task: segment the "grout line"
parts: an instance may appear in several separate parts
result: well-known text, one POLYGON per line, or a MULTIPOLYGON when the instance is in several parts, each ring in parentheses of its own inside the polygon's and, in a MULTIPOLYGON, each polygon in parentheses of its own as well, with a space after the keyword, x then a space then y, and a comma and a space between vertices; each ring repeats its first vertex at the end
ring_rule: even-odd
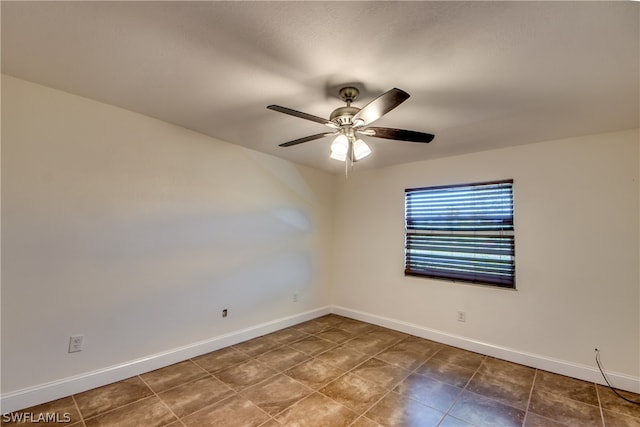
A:
POLYGON ((251 400, 244 396, 238 393, 237 396, 244 399, 248 401, 254 406, 264 413, 268 418, 263 424, 267 423, 268 422, 273 419, 275 418, 272 416, 263 409, 258 405, 251 400))
MULTIPOLYGON (((354 372, 355 369, 372 359, 376 356, 397 343, 391 344, 373 355, 367 354, 347 346, 345 348, 367 356, 367 359, 355 365, 316 391, 316 392, 341 405, 353 412, 357 414, 356 418, 348 425, 352 425, 373 407, 393 391, 389 388, 381 397, 368 406, 359 414, 350 408, 321 392, 320 389, 325 387, 350 373, 350 374, 367 381, 372 381, 361 376, 354 372)), ((339 344, 335 348, 341 346, 346 342, 356 339, 358 337, 353 337, 339 344)), ((328 365, 342 369, 330 363, 326 362, 328 365)), ((380 384, 373 382, 378 386, 380 384)), ((401 340, 397 342, 403 341, 401 340)))
MULTIPOLYGON (((236 391, 232 389, 232 394, 224 398, 223 398, 216 402, 207 405, 203 407, 184 416, 183 418, 186 418, 195 414, 199 412, 201 412, 212 406, 214 406, 231 399, 232 398, 237 397, 240 395, 236 391)), ((184 424, 180 418, 179 417, 180 422, 184 425, 184 424)))
MULTIPOLYGON (((467 387, 473 379, 487 359, 486 354, 476 369, 464 386, 460 387, 461 391, 456 398, 449 407, 445 413, 445 417, 443 417, 443 421, 448 415, 454 417, 450 413, 456 404, 462 397, 465 391, 468 391, 467 387)), ((444 361, 448 364, 450 364, 449 361, 444 361)), ((470 423, 470 422, 466 420, 463 421, 470 423)), ((458 365, 452 364, 455 366, 460 366, 458 365)), ((438 350, 436 353, 440 352, 438 350)))
POLYGON ((288 410, 295 405, 304 400, 313 394, 313 393, 317 391, 308 386, 293 378, 286 375, 287 374, 281 374, 288 378, 297 383, 310 390, 310 393, 304 396, 297 400, 293 403, 273 415, 268 414, 275 422, 279 424, 275 418, 288 410))
MULTIPOLYGON (((383 395, 364 410, 361 415, 356 418, 350 425, 352 425, 359 419, 365 417, 365 414, 375 406, 382 400, 392 393, 401 394, 393 391, 402 382, 417 371, 420 367, 435 355, 440 349, 438 349, 431 355, 426 358, 423 362, 419 363, 416 367, 411 370, 403 368, 394 364, 385 361, 381 359, 378 359, 390 365, 408 372, 408 374, 398 381, 385 393, 383 395)), ((364 378, 352 371, 363 364, 372 359, 389 348, 402 342, 406 339, 406 337, 401 340, 387 347, 373 356, 367 355, 369 358, 355 366, 345 373, 351 373, 360 378, 364 378)), ((408 396, 405 397, 427 407, 431 408, 442 413, 439 409, 434 408, 408 396)), ((448 415, 448 410, 443 413, 442 421, 448 415)))
POLYGON ((525 411, 525 415, 523 421, 523 425, 525 425, 529 414, 529 410, 532 398, 534 388, 537 377, 538 371, 538 369, 535 369, 534 373, 534 377, 532 382, 528 399, 527 404, 525 411))
POLYGON ((71 395, 71 397, 78 412, 80 419, 81 422, 83 426, 87 426, 86 425, 84 421, 84 418, 78 404, 76 400, 75 395, 71 395))
MULTIPOLYGON (((424 361, 418 364, 411 372, 406 378, 414 374, 423 376, 426 378, 430 378, 443 384, 447 384, 432 377, 425 376, 416 372, 430 360, 433 359, 436 354, 442 350, 443 346, 439 346, 433 353, 426 357, 424 361)), ((462 394, 463 389, 461 389, 456 398, 449 406, 445 411, 438 410, 440 409, 432 408, 438 411, 445 413, 440 421, 439 420, 438 427, 442 424, 449 414, 450 411, 458 400, 462 394)), ((412 398, 407 396, 410 400, 417 400, 412 398)), ((431 408, 431 406, 425 405, 431 408)), ((458 388, 460 387, 452 386, 458 388)))
MULTIPOLYGON (((245 362, 245 361, 249 359, 244 359, 241 361, 232 364, 222 369, 220 369, 216 371, 211 371, 207 370, 204 366, 200 365, 197 361, 193 360, 196 358, 190 358, 192 359, 187 359, 189 360, 199 367, 205 371, 210 375, 214 375, 214 372, 218 372, 238 365, 245 362)), ((238 352, 251 358, 251 356, 249 356, 245 353, 239 350, 235 349, 233 349, 233 350, 238 352)), ((230 347, 226 347, 224 348, 228 348, 230 347)), ((209 354, 211 353, 207 353, 205 354, 209 354)), ((215 350, 218 351, 220 350, 215 350)), ((200 355, 203 356, 205 355, 200 355)))
MULTIPOLYGON (((478 372, 480 368, 486 359, 486 357, 485 355, 481 362, 468 380, 462 388, 462 389, 466 391, 471 382, 478 372)), ((447 363, 456 366, 461 366, 454 363, 449 363, 447 360, 447 363)))
MULTIPOLYGON (((190 359, 185 359, 187 360, 177 363, 184 363, 188 361, 192 363, 203 371, 200 377, 199 376, 179 384, 170 387, 157 393, 163 393, 174 389, 182 386, 186 384, 189 384, 211 375, 211 373, 190 359)), ((144 379, 141 377, 149 372, 137 375, 147 386, 151 391, 155 393, 155 392, 144 379)), ((159 368, 158 370, 167 368, 159 368)), ((170 365, 166 367, 173 366, 174 365, 170 365)), ((150 371, 151 373, 155 371, 150 371)))
MULTIPOLYGON (((578 400, 572 397, 557 392, 557 389, 542 389, 541 392, 550 394, 560 398, 570 400, 570 401, 596 408, 599 408, 600 404, 594 404, 588 403, 584 401, 578 400)), ((568 378, 587 383, 586 381, 578 379, 572 377, 568 377, 568 378)), ((540 370, 536 369, 536 373, 540 370)), ((556 375, 561 375, 560 373, 556 375)), ((597 385, 596 390, 597 392, 597 385)), ((591 383, 594 384, 596 383, 591 383)))
MULTIPOLYGON (((86 421, 108 414, 115 412, 115 411, 153 397, 151 395, 147 395, 133 401, 115 407, 103 412, 99 412, 94 415, 90 417, 85 418, 80 411, 80 414, 83 419, 83 423, 86 427, 86 421)), ((139 375, 135 375, 126 379, 114 382, 98 388, 102 388, 105 387, 135 378, 137 377, 149 390, 152 393, 157 396, 154 391, 139 375)), ((75 403, 75 395, 71 395, 75 403)), ((79 405, 76 404, 79 410, 79 405)))
POLYGON ((158 395, 143 378, 139 375, 138 378, 150 389, 153 394, 170 412, 178 421, 181 425, 186 427, 187 426, 183 423, 181 418, 177 416, 177 414, 165 403, 163 399, 158 396, 158 395))
MULTIPOLYGON (((375 406, 382 400, 387 397, 391 392, 392 394, 392 390, 387 390, 381 397, 375 401, 370 405, 364 409, 360 415, 358 415, 350 425, 354 423, 359 419, 365 416, 365 414, 375 406)), ((352 412, 356 412, 349 408, 348 407, 352 412)), ((331 399, 328 395, 327 397, 331 399)))
MULTIPOLYGON (((154 396, 148 395, 141 398, 127 403, 110 409, 106 411, 99 413, 96 414, 90 417, 85 420, 85 425, 87 421, 100 417, 107 414, 110 414, 116 411, 126 407, 150 398, 154 396)), ((149 390, 153 393, 154 393, 153 390, 149 390)), ((136 376, 132 377, 129 378, 131 378, 138 377, 136 376)))
POLYGON ((599 391, 597 384, 594 383, 595 388, 598 401, 598 405, 600 410, 601 419, 603 427, 607 426, 606 425, 604 415, 604 409, 603 409, 599 391))

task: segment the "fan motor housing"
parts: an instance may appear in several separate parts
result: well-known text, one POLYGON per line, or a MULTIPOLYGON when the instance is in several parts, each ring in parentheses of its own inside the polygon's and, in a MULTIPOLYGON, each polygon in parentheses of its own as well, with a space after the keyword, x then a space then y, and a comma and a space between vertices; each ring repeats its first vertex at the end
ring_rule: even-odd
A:
POLYGON ((348 125, 352 124, 352 117, 361 110, 360 108, 349 106, 341 107, 334 110, 331 114, 329 120, 341 126, 348 125))

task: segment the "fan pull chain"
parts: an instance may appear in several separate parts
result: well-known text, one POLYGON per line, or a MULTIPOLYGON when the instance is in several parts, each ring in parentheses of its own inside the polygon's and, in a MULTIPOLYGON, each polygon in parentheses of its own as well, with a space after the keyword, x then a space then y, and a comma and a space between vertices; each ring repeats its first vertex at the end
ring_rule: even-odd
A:
POLYGON ((349 169, 353 168, 354 161, 354 157, 353 144, 352 138, 348 138, 348 146, 347 157, 345 160, 345 178, 348 179, 348 175, 349 169))
POLYGON ((345 178, 348 179, 348 159, 345 159, 345 178))
POLYGON ((350 141, 348 142, 349 146, 347 153, 347 157, 345 160, 345 178, 348 179, 349 165, 349 164, 351 161, 351 143, 350 141))

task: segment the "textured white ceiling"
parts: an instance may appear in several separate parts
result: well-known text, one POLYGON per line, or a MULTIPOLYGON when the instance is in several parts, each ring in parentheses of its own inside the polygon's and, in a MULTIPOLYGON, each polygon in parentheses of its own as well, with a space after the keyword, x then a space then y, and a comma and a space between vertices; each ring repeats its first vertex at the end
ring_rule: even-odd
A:
POLYGON ((277 104, 323 117, 343 103, 335 96, 341 84, 356 83, 363 91, 358 107, 394 86, 412 94, 407 101, 375 124, 434 133, 437 138, 429 145, 368 138, 374 155, 357 164, 357 168, 377 167, 539 141, 639 127, 640 3, 634 2, 17 2, 1 1, 2 69, 4 73, 145 114, 236 144, 329 171, 341 172, 344 164, 328 159, 330 137, 287 148, 278 148, 280 142, 326 131, 324 126, 265 109, 268 104, 277 104))

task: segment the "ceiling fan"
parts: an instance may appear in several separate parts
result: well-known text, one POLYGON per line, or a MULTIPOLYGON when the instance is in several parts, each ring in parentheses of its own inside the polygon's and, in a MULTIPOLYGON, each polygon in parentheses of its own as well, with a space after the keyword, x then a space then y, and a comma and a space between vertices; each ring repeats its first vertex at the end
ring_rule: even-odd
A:
POLYGON ((328 120, 320 117, 277 105, 270 105, 266 108, 296 117, 316 122, 331 128, 331 131, 312 135, 279 144, 280 147, 288 147, 329 136, 336 136, 331 146, 331 158, 352 164, 357 161, 362 159, 371 153, 371 148, 358 136, 361 135, 394 140, 423 143, 429 143, 435 138, 433 134, 401 129, 381 127, 373 127, 369 125, 404 102, 410 95, 402 90, 394 88, 379 96, 361 108, 350 105, 357 99, 360 90, 350 85, 339 90, 339 96, 347 105, 336 109, 331 113, 328 120))

